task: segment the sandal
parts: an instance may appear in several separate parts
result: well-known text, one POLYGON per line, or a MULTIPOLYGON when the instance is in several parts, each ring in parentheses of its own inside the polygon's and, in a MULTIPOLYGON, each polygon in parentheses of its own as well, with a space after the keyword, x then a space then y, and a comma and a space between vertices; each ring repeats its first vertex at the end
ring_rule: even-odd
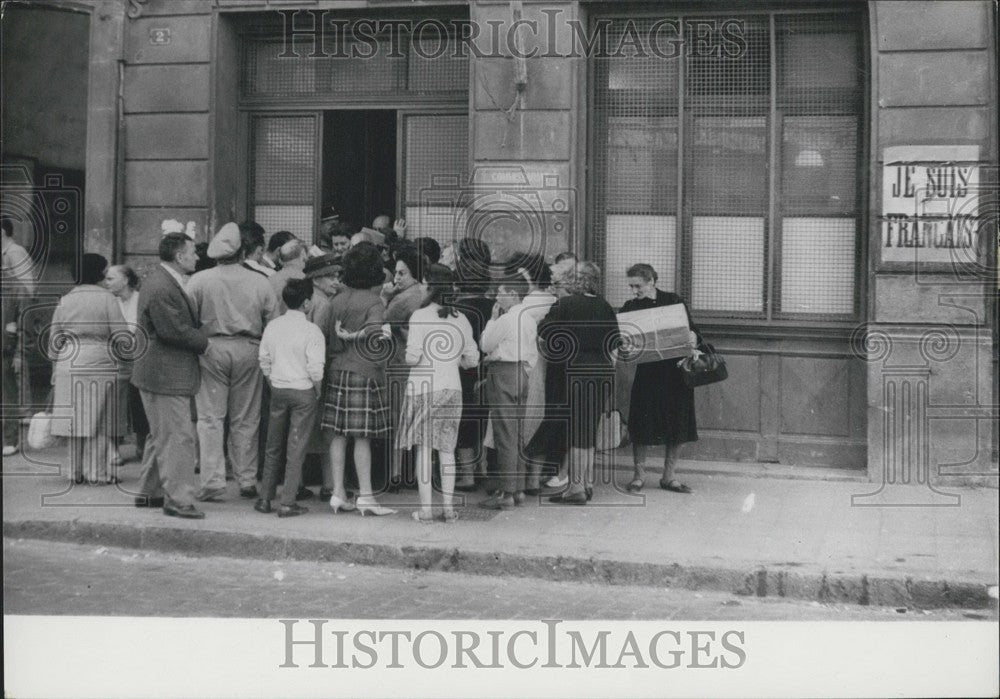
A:
POLYGON ((638 493, 643 489, 644 485, 644 480, 640 478, 636 478, 629 482, 627 488, 628 492, 633 493, 638 493))
POLYGON ((689 494, 693 492, 687 485, 680 483, 677 479, 667 481, 661 480, 659 484, 661 489, 677 493, 689 494))

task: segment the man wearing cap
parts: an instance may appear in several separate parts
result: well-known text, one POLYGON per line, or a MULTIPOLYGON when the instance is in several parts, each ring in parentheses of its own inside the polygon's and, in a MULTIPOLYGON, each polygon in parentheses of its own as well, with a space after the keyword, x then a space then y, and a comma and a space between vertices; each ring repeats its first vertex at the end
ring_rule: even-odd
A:
POLYGON ((134 361, 131 383, 138 388, 150 426, 150 433, 145 444, 138 496, 135 501, 136 507, 162 507, 165 515, 195 519, 203 518, 205 514, 194 507, 192 481, 196 455, 195 432, 191 421, 190 398, 199 390, 200 372, 198 356, 206 351, 210 343, 198 320, 196 308, 186 293, 187 275, 193 271, 197 260, 193 242, 181 232, 164 234, 159 245, 160 265, 154 268, 145 279, 138 309, 138 323, 148 342, 147 349, 134 361))
POLYGON ((201 488, 197 495, 198 500, 209 501, 221 499, 225 492, 224 422, 228 414, 229 429, 228 451, 243 498, 257 498, 256 482, 259 459, 258 443, 263 379, 258 362, 259 342, 266 324, 277 315, 277 302, 273 289, 266 278, 243 267, 244 245, 240 227, 233 223, 226 223, 209 244, 208 255, 218 263, 216 267, 196 273, 188 283, 188 292, 193 300, 206 333, 212 341, 209 351, 201 357, 201 386, 196 396, 201 472, 201 488))
POLYGON ((331 252, 331 240, 334 229, 339 225, 339 214, 331 204, 322 208, 320 225, 318 233, 316 237, 316 245, 325 252, 331 252))

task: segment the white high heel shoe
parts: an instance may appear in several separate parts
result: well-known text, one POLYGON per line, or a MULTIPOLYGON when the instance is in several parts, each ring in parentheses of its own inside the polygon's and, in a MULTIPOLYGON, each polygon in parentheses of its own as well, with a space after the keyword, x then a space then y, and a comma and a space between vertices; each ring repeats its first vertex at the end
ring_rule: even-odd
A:
POLYGON ((358 497, 355 502, 356 508, 362 516, 369 514, 376 516, 383 516, 395 514, 396 510, 379 505, 373 498, 366 498, 358 497))
POLYGON ((342 499, 335 495, 331 495, 329 503, 330 507, 333 509, 334 513, 355 511, 356 507, 352 501, 342 499))

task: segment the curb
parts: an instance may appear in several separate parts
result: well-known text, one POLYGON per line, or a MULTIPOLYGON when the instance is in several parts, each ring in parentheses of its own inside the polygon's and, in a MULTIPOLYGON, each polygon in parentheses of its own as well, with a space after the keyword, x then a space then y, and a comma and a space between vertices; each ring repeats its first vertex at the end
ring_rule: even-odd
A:
POLYGON ((491 576, 503 575, 566 582, 725 592, 743 596, 772 597, 821 602, 928 609, 947 608, 980 609, 993 607, 987 583, 946 580, 921 580, 911 577, 872 577, 862 574, 812 574, 759 566, 740 569, 578 558, 463 551, 457 548, 365 544, 235 532, 201 531, 193 538, 191 529, 73 521, 22 520, 3 523, 3 537, 47 540, 86 545, 101 545, 195 556, 215 556, 248 559, 342 562, 400 568, 491 576))

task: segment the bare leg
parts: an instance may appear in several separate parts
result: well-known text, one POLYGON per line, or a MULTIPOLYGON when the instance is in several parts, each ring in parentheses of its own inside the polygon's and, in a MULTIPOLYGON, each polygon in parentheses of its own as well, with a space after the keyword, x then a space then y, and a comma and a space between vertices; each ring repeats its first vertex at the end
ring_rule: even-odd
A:
POLYGON ((675 472, 680 445, 669 445, 665 447, 663 475, 663 480, 669 482, 675 479, 675 472))
POLYGON ((675 472, 680 445, 671 445, 666 447, 664 462, 663 475, 660 481, 660 487, 674 492, 687 493, 691 492, 690 488, 676 479, 675 472))
POLYGON ((568 454, 569 462, 569 486, 566 494, 583 493, 585 489, 587 465, 587 448, 571 447, 568 454))
POLYGON ((363 497, 368 498, 372 496, 371 475, 371 447, 369 439, 355 438, 353 454, 354 458, 355 468, 357 473, 359 488, 359 497, 363 497))
POLYGON ((395 510, 380 506, 373 496, 371 481, 371 441, 366 438, 355 438, 353 455, 359 484, 359 494, 355 504, 362 515, 369 513, 379 516, 393 514, 395 510))
POLYGON ((446 514, 453 511, 453 506, 456 476, 455 459, 454 452, 438 451, 441 480, 443 509, 446 514))
POLYGON ((416 471, 422 515, 425 518, 431 518, 433 511, 432 504, 433 500, 432 475, 432 450, 429 444, 421 444, 417 446, 416 461, 416 471))
POLYGON ((347 437, 337 435, 332 438, 329 447, 329 460, 331 472, 331 486, 334 496, 342 500, 346 501, 347 497, 344 481, 346 454, 347 437))
POLYGON ((649 449, 647 445, 642 445, 633 443, 633 453, 634 467, 633 480, 644 480, 644 469, 648 454, 649 449))

